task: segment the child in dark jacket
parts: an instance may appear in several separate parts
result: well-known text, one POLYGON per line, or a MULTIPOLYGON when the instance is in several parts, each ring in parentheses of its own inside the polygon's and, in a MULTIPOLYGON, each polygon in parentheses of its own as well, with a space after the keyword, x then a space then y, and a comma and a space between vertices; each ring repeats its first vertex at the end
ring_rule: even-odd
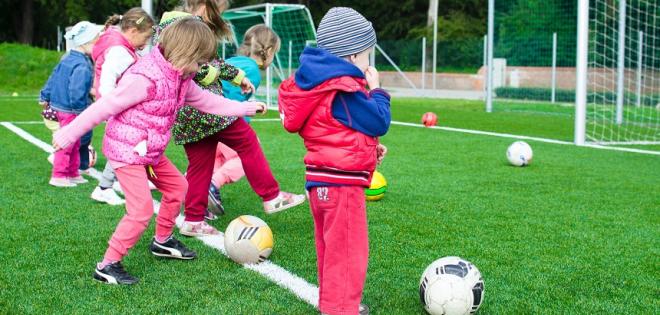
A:
POLYGON ((385 147, 379 144, 378 138, 387 132, 390 122, 390 95, 379 87, 379 76, 375 68, 369 66, 369 55, 376 43, 376 36, 371 23, 353 9, 339 7, 330 9, 319 25, 317 32, 317 41, 319 48, 305 48, 300 59, 301 65, 294 77, 285 80, 279 88, 279 110, 286 130, 299 133, 307 150, 304 160, 306 168, 306 184, 315 225, 315 236, 319 287, 319 309, 322 314, 368 314, 368 308, 360 303, 364 286, 368 262, 368 235, 364 189, 369 186, 373 172, 385 153, 385 147))
MULTIPOLYGON (((93 79, 92 61, 88 58, 102 28, 87 21, 77 23, 70 31, 65 34, 65 38, 71 41, 75 47, 56 66, 40 94, 40 103, 45 107, 49 107, 54 111, 60 127, 68 125, 71 121, 91 104, 90 93, 93 79)), ((79 174, 80 158, 80 138, 75 143, 65 150, 60 150, 54 154, 53 169, 49 184, 58 187, 71 187, 88 182, 79 174)))

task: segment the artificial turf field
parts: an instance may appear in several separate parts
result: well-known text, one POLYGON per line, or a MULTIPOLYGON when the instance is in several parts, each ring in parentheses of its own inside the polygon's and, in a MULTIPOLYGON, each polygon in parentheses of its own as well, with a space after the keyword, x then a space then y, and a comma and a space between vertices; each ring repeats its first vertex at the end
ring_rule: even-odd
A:
MULTIPOLYGON (((363 301, 370 306, 372 314, 424 314, 418 295, 418 282, 424 268, 437 258, 456 254, 474 263, 484 276, 486 292, 480 314, 651 314, 660 312, 660 156, 528 141, 534 150, 534 161, 530 167, 518 168, 507 165, 505 150, 514 139, 393 125, 382 141, 390 150, 379 170, 388 179, 388 192, 382 201, 369 203, 370 261, 363 301)), ((314 314, 314 307, 257 273, 241 267, 201 241, 180 236, 200 257, 192 261, 170 261, 155 258, 146 250, 153 232, 153 224, 123 262, 127 270, 142 280, 134 287, 107 286, 92 280, 91 275, 124 208, 99 204, 88 198, 97 181, 68 190, 47 185, 51 168, 44 151, 0 125, 0 231, 0 314, 67 313, 314 314)), ((423 112, 436 111, 440 125, 571 141, 572 117, 516 111, 484 113, 482 102, 402 99, 392 101, 393 120, 417 123, 423 112)), ((237 215, 248 214, 265 219, 275 234, 275 249, 269 260, 316 286, 316 270, 312 220, 307 204, 267 217, 259 200, 244 179, 222 189, 228 214, 211 223, 222 231, 237 215)), ((270 165, 283 190, 302 193, 304 183, 303 144, 297 135, 286 133, 277 121, 254 121, 252 125, 259 135, 270 165)), ((40 121, 39 108, 31 98, 0 98, 0 121, 40 121)), ((51 133, 41 124, 15 124, 48 144, 51 133)), ((187 163, 182 148, 171 143, 166 154, 183 172, 187 163)), ((95 130, 94 145, 100 149, 103 125, 95 130)), ((101 169, 105 162, 101 157, 96 168, 101 169)), ((278 117, 272 110, 267 118, 278 117)))

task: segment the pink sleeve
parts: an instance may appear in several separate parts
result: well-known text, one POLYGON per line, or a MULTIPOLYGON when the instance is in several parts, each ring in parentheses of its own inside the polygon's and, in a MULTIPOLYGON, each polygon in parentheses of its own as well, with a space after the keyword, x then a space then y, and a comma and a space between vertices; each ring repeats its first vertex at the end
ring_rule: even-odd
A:
POLYGON ((107 95, 92 104, 79 115, 68 125, 62 128, 53 135, 53 142, 62 148, 66 148, 87 132, 103 121, 145 100, 148 96, 148 91, 153 83, 143 76, 126 74, 119 82, 118 86, 107 95))
POLYGON ((257 107, 256 102, 240 102, 232 100, 226 98, 201 89, 196 83, 192 82, 189 85, 186 96, 186 104, 194 107, 201 111, 212 114, 226 116, 252 116, 256 114, 257 107))

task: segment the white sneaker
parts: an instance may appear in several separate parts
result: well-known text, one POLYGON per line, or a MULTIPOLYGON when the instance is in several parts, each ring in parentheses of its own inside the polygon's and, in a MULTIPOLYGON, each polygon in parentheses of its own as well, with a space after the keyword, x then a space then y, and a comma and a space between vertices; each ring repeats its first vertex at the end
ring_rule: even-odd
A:
POLYGON ((69 181, 75 184, 83 184, 88 183, 88 180, 84 179, 83 177, 79 175, 80 176, 68 178, 69 181))
POLYGON ((110 188, 106 189, 101 189, 101 187, 97 186, 91 195, 91 198, 97 201, 105 203, 112 205, 121 205, 125 203, 123 199, 116 194, 114 190, 110 188))
POLYGON ((265 214, 271 214, 282 211, 295 206, 302 204, 305 200, 305 195, 299 194, 299 195, 286 192, 280 192, 278 196, 272 200, 263 202, 265 214))
POLYGON ((124 193, 119 182, 120 181, 115 181, 112 186, 113 190, 114 190, 119 193, 121 194, 125 194, 124 193))
POLYGON ((57 178, 51 177, 49 184, 56 187, 73 187, 77 186, 76 184, 70 181, 66 178, 57 178))
POLYGON ((182 235, 196 237, 200 237, 214 235, 219 235, 220 233, 219 231, 205 221, 198 222, 194 222, 184 221, 179 230, 182 235))

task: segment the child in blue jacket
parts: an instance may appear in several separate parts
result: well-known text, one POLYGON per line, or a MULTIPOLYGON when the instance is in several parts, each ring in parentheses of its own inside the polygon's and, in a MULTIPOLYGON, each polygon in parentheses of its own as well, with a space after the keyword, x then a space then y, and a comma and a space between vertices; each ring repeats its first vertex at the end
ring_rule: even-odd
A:
MULTIPOLYGON (((77 23, 70 31, 65 34, 65 38, 71 41, 75 48, 70 51, 68 55, 63 58, 54 69, 40 94, 40 104, 45 107, 49 107, 54 111, 60 127, 67 125, 78 115, 91 104, 90 93, 93 81, 93 67, 89 56, 102 28, 87 21, 77 23)), ((71 187, 88 182, 79 174, 80 160, 80 139, 74 144, 64 150, 57 151, 54 155, 53 168, 49 184, 58 187, 71 187)))

